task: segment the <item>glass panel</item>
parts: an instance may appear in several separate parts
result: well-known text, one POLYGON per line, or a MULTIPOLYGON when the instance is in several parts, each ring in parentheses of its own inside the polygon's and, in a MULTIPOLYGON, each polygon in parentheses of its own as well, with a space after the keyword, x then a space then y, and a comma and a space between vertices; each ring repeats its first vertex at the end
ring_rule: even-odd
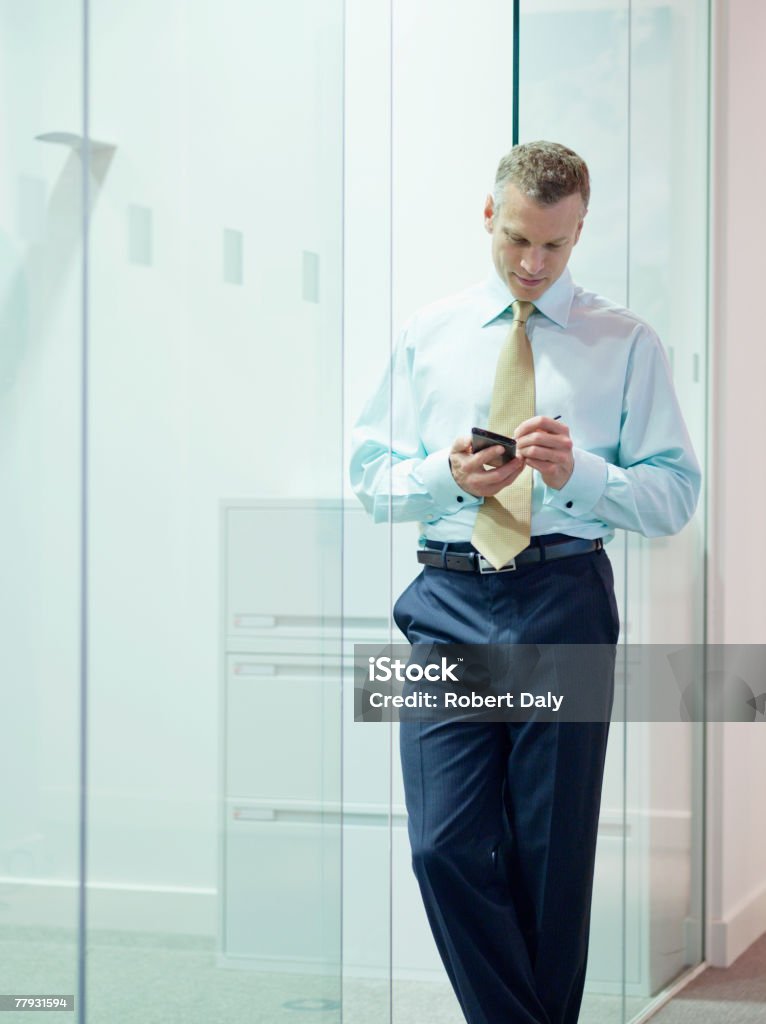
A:
MULTIPOLYGON (((705 452, 706 412, 707 150, 708 0, 633 0, 631 7, 631 101, 629 287, 630 305, 655 326, 664 342, 692 440, 701 462, 705 452)), ((702 958, 702 834, 703 722, 630 723, 627 744, 628 815, 634 824, 636 884, 628 889, 626 928, 644 936, 641 974, 625 982, 645 1006, 686 968, 697 964, 702 958)), ((628 602, 632 627, 631 644, 671 644, 677 660, 685 649, 693 666, 704 638, 704 505, 702 501, 692 522, 677 535, 652 541, 632 534, 628 547, 628 602)), ((679 698, 684 681, 678 678, 679 698)))
MULTIPOLYGON (((392 109, 392 339, 397 339, 409 318, 425 305, 453 294, 493 273, 489 237, 484 228, 484 206, 500 156, 510 148, 512 137, 513 77, 513 4, 485 0, 469 5, 457 1, 430 0, 415 4, 400 1, 393 4, 392 109)), ((439 956, 412 868, 410 844, 403 826, 398 833, 395 825, 392 858, 393 1020, 400 1024, 458 1024, 465 1019, 439 956)), ((419 523, 396 524, 391 531, 392 562, 397 585, 391 595, 393 601, 422 568, 416 561, 419 523)), ((393 760, 394 790, 403 794, 397 730, 393 760)), ((391 397, 394 406, 407 400, 395 386, 391 397)), ((465 372, 465 367, 455 365, 455 375, 465 372)))
MULTIPOLYGON (((394 3, 392 114, 392 336, 395 340, 411 316, 419 309, 482 278, 489 264, 488 240, 483 228, 483 206, 499 154, 508 147, 511 134, 512 41, 513 33, 512 6, 492 0, 469 5, 433 0, 421 4, 394 3), (481 74, 472 73, 478 53, 482 54, 481 74)), ((464 1018, 435 944, 412 867, 409 840, 403 827, 392 847, 393 1020, 400 1024, 459 1024, 464 1018)), ((415 559, 419 530, 415 522, 395 527, 392 533, 392 557, 405 583, 421 570, 415 559)), ((399 756, 393 763, 394 784, 403 793, 399 756)), ((392 403, 407 401, 394 387, 392 403)), ((401 585, 391 597, 395 599, 405 589, 401 585)))
MULTIPOLYGON (((569 265, 575 282, 624 304, 628 301, 627 258, 628 245, 629 39, 629 0, 607 0, 596 4, 546 1, 521 4, 520 45, 520 142, 546 138, 570 146, 588 162, 592 185, 591 199, 581 238, 573 252, 569 265)), ((582 1015, 601 1024, 615 1024, 631 1016, 639 1004, 629 998, 623 1008, 623 988, 626 975, 631 978, 640 960, 640 937, 629 930, 624 914, 624 886, 634 884, 635 869, 627 840, 630 824, 625 815, 627 793, 624 766, 626 727, 617 720, 610 727, 599 823, 587 976, 582 1015)), ((631 614, 626 598, 625 535, 619 530, 607 549, 614 573, 623 637, 631 614)), ((618 659, 615 700, 615 719, 623 702, 618 659)))
MULTIPOLYGON (((707 1, 606 0, 579 4, 547 0, 522 5, 520 81, 521 141, 546 137, 571 145, 590 165, 594 193, 583 234, 571 261, 573 276, 585 286, 629 306, 659 331, 674 371, 674 380, 698 457, 704 456, 705 419, 706 303, 699 298, 705 291, 707 238, 707 108, 707 9, 707 1)), ((603 796, 585 1009, 596 1020, 632 1019, 685 967, 701 959, 702 837, 701 828, 702 724, 633 722, 612 724, 603 796)), ((694 520, 678 536, 648 540, 635 534, 619 534, 608 550, 615 573, 625 643, 693 644, 703 642, 703 567, 704 523, 701 506, 694 520)), ((618 710, 624 693, 618 671, 618 710)), ((636 712, 628 702, 628 718, 636 712)))
POLYGON ((114 148, 99 184, 92 229, 91 572, 88 1021, 194 1021, 291 1020, 301 1010, 330 1021, 340 1020, 340 863, 342 142, 342 0, 133 2, 92 0, 92 135, 114 148))
POLYGON ((2 527, 0 534, 0 598, 2 625, 0 648, 0 781, 0 993, 24 995, 77 996, 78 910, 80 894, 81 537, 82 327, 82 13, 80 0, 4 0, 0 4, 0 132, 3 162, 0 178, 0 456, 2 527))
MULTIPOLYGON (((350 431, 387 360, 391 343, 390 162, 391 158, 390 61, 391 13, 389 0, 346 0, 345 181, 344 403, 346 424, 344 465, 348 468, 350 431)), ((344 676, 343 855, 343 1017, 345 1024, 389 1024, 391 1017, 391 850, 406 830, 400 787, 392 786, 391 762, 399 760, 393 724, 354 722, 353 676, 350 671, 344 676)), ((392 572, 398 577, 401 569, 391 566, 390 533, 383 524, 375 524, 351 490, 347 469, 344 526, 344 654, 350 666, 354 643, 387 643, 391 634, 392 572)))

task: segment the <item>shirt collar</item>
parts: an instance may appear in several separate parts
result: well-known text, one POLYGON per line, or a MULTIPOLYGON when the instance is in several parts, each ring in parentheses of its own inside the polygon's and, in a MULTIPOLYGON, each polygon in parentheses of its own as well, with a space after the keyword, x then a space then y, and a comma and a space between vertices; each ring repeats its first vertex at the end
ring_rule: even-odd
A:
MULTIPOLYGON (((574 291, 574 286, 569 269, 565 268, 562 274, 534 303, 536 309, 561 327, 567 327, 574 291)), ((494 266, 486 281, 486 295, 481 310, 482 326, 486 326, 504 312, 515 299, 509 288, 500 278, 494 266)))

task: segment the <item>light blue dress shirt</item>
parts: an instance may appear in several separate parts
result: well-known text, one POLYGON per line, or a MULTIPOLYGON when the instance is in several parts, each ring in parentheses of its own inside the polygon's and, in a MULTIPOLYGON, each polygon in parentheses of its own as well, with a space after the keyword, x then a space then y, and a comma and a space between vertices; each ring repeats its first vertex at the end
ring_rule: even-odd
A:
MULTIPOLYGON (((558 417, 568 426, 573 443, 574 471, 560 491, 549 487, 534 471, 531 534, 562 533, 580 537, 612 539, 616 527, 636 531, 648 537, 677 533, 693 515, 700 491, 700 471, 673 387, 670 369, 662 345, 652 328, 631 311, 574 284, 568 269, 538 300, 526 326, 535 364, 536 414, 558 417)), ((484 501, 458 488, 449 466, 449 452, 457 436, 470 436, 472 426, 486 427, 497 361, 510 327, 513 295, 493 268, 487 280, 425 308, 409 319, 393 352, 389 368, 363 410, 352 434, 351 483, 355 492, 376 522, 419 520, 422 540, 470 541, 478 506, 484 501)))

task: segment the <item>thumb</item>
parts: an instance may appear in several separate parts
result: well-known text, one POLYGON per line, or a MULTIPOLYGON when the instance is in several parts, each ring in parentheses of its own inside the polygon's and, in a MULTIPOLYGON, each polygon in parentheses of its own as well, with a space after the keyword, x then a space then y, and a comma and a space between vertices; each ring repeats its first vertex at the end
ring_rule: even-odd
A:
POLYGON ((452 453, 472 451, 471 442, 471 437, 458 437, 453 443, 451 450, 452 453))

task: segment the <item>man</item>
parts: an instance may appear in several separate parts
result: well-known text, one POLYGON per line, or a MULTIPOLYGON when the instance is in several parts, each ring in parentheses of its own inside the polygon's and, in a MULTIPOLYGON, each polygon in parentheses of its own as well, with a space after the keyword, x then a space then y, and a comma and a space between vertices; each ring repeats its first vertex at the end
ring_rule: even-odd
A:
MULTIPOLYGON (((616 645, 619 629, 611 566, 603 547, 620 527, 653 537, 678 532, 693 515, 700 490, 699 468, 677 403, 665 354, 654 331, 634 313, 573 284, 566 264, 581 233, 589 201, 589 171, 579 155, 558 143, 538 142, 515 146, 501 161, 484 210, 484 225, 491 236, 493 269, 486 281, 419 311, 404 328, 388 371, 355 428, 351 472, 353 488, 376 521, 420 521, 424 569, 395 603, 394 618, 411 643, 616 645), (500 448, 473 452, 470 434, 474 425, 516 438, 516 456, 502 465, 500 448)), ((414 868, 439 952, 468 1024, 574 1024, 578 1017, 585 976, 594 859, 609 714, 604 721, 400 721, 400 746, 414 868)), ((613 660, 588 681, 612 708, 613 660)))

